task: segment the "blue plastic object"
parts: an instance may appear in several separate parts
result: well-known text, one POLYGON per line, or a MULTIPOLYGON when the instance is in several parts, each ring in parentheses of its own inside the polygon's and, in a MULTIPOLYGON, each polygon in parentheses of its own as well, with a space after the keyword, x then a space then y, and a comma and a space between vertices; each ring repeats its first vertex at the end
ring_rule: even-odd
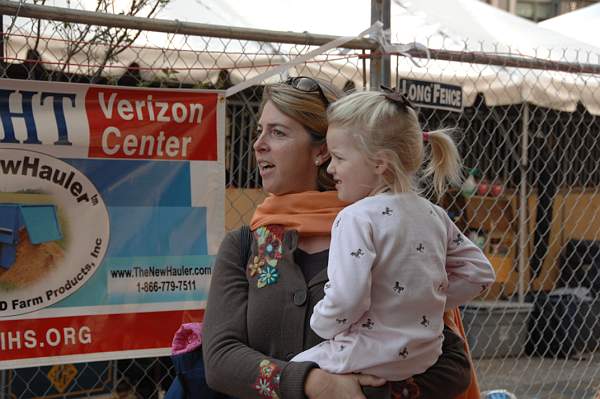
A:
POLYGON ((482 398, 485 399, 517 399, 515 395, 512 393, 506 390, 502 389, 496 389, 498 390, 493 390, 487 391, 482 393, 482 398))
POLYGON ((18 241, 20 228, 23 227, 23 220, 22 218, 19 204, 0 204, 0 243, 15 245, 18 241))
POLYGON ((7 269, 16 261, 16 246, 9 244, 0 244, 0 267, 7 269))
POLYGON ((8 269, 16 262, 16 247, 19 241, 19 233, 22 228, 26 228, 29 239, 32 244, 38 244, 46 242, 59 240, 63 237, 57 217, 56 212, 56 206, 49 204, 26 204, 6 203, 0 205, 0 267, 8 269))
POLYGON ((55 205, 21 205, 21 212, 30 240, 33 244, 37 244, 50 241, 54 241, 62 239, 62 233, 57 218, 55 205))

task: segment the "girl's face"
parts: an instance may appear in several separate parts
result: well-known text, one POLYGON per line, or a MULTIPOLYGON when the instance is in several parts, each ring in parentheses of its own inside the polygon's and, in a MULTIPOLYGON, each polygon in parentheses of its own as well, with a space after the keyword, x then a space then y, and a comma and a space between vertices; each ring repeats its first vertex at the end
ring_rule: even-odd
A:
POLYGON ((359 149, 350 129, 340 127, 330 126, 327 133, 327 145, 331 156, 331 160, 326 172, 332 175, 335 181, 339 199, 351 203, 355 202, 375 193, 381 188, 382 184, 381 176, 375 163, 369 160, 359 149))
POLYGON ((262 181, 263 189, 268 192, 277 195, 317 190, 317 183, 318 167, 314 161, 324 162, 326 151, 326 145, 317 145, 312 142, 309 134, 300 123, 279 111, 269 100, 264 106, 258 125, 258 137, 253 146, 262 181))

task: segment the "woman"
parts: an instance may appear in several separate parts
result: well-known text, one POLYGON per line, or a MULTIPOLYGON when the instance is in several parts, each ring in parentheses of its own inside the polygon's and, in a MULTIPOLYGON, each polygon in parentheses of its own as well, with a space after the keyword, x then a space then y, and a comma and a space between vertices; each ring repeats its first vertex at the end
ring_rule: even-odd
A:
MULTIPOLYGON (((319 369, 312 362, 288 362, 296 354, 319 343, 321 339, 310 329, 309 322, 313 307, 323 296, 327 277, 326 270, 331 225, 336 215, 345 205, 337 200, 333 182, 326 172, 329 156, 325 142, 327 128, 326 107, 341 95, 329 84, 300 76, 265 88, 259 123, 259 132, 254 148, 265 191, 271 194, 256 210, 251 223, 252 235, 251 254, 247 262, 240 262, 241 235, 239 230, 227 234, 216 258, 204 323, 203 349, 208 384, 214 389, 238 398, 304 398, 315 399, 364 398, 362 386, 370 397, 417 398, 453 398, 468 388, 475 394, 464 398, 478 398, 476 383, 471 377, 471 368, 461 340, 446 327, 443 352, 438 362, 424 373, 406 381, 389 383, 369 375, 334 375, 319 369)), ((456 331, 460 326, 450 314, 445 323, 456 331)))

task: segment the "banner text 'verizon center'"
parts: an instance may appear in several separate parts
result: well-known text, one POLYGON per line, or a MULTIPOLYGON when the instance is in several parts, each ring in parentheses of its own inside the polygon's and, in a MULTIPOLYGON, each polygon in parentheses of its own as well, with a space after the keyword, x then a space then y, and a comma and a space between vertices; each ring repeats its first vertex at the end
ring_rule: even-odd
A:
POLYGON ((0 137, 0 144, 9 144, 84 147, 88 148, 87 156, 91 158, 116 158, 182 160, 217 160, 216 141, 216 110, 213 102, 184 91, 178 91, 166 93, 156 92, 149 94, 145 91, 129 89, 108 89, 92 86, 85 91, 70 93, 43 91, 13 90, 6 89, 0 90, 0 118, 4 132, 0 137), (68 114, 87 115, 89 134, 71 134, 68 114), (54 117, 52 121, 47 119, 50 114, 54 117), (49 130, 54 132, 53 137, 48 134, 49 130))

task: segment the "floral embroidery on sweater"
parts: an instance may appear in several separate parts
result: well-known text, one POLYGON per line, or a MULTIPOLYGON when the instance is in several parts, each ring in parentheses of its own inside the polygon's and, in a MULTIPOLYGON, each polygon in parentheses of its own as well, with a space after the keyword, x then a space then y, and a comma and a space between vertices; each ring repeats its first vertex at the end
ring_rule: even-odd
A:
POLYGON ((260 288, 276 283, 279 278, 279 273, 277 269, 277 265, 282 256, 282 240, 284 231, 283 226, 276 225, 258 227, 254 232, 255 239, 258 247, 258 253, 248 265, 248 272, 251 278, 257 276, 257 287, 260 288))
POLYGON ((259 364, 259 375, 254 385, 254 387, 262 398, 279 399, 275 389, 278 388, 280 379, 280 369, 276 364, 264 358, 259 364))
POLYGON ((276 268, 269 265, 264 268, 260 271, 257 287, 260 288, 264 287, 264 286, 273 284, 278 281, 279 276, 278 272, 276 268))
POLYGON ((257 256, 256 255, 253 259, 252 263, 248 267, 251 278, 252 277, 256 275, 261 273, 262 269, 262 268, 265 264, 264 259, 262 259, 257 256))

